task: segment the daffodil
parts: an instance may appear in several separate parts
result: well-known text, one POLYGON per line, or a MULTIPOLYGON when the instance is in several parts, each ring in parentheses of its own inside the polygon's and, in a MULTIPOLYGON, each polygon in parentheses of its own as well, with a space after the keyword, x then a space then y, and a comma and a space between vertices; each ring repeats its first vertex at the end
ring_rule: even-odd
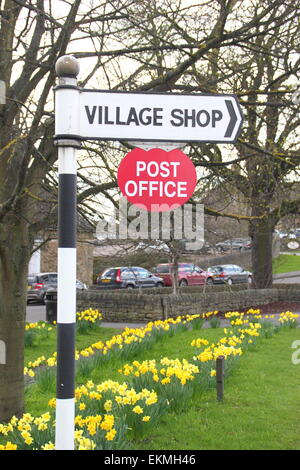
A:
POLYGON ((107 432, 105 436, 106 440, 110 441, 114 439, 117 432, 115 429, 112 429, 108 432, 107 432))

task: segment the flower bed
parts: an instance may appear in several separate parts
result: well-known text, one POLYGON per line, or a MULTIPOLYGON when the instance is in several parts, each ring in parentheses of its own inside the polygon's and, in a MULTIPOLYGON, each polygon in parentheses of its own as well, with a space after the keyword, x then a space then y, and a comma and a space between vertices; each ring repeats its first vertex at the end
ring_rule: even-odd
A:
MULTIPOLYGON (((126 328, 121 334, 117 335, 105 342, 97 342, 81 350, 76 350, 75 357, 76 361, 83 358, 89 358, 97 353, 104 361, 109 357, 129 357, 138 352, 139 349, 149 346, 154 342, 158 341, 164 334, 173 335, 177 331, 184 330, 190 326, 196 329, 202 326, 201 321, 212 316, 218 314, 218 311, 205 313, 201 315, 189 315, 182 317, 180 316, 175 319, 171 318, 164 321, 149 322, 145 327, 136 329, 126 328)), ((43 355, 27 363, 24 369, 24 374, 31 377, 35 376, 34 369, 42 366, 54 367, 57 363, 57 354, 55 351, 51 356, 47 358, 43 355)), ((77 315, 81 319, 82 314, 78 313, 77 315)), ((90 308, 89 312, 93 311, 90 308)))
MULTIPOLYGON (((119 382, 108 380, 96 385, 90 379, 83 385, 77 387, 75 392, 77 412, 75 422, 75 442, 77 450, 105 449, 109 450, 127 448, 131 439, 146 432, 160 419, 162 415, 170 410, 182 411, 200 387, 209 387, 215 384, 215 359, 221 355, 225 357, 226 374, 241 355, 249 349, 254 347, 259 337, 269 337, 277 333, 283 328, 297 326, 298 315, 284 311, 280 316, 278 324, 272 323, 270 318, 262 318, 258 310, 244 313, 228 312, 225 316, 230 322, 230 326, 224 329, 224 336, 215 343, 210 344, 205 338, 195 338, 191 343, 191 357, 187 359, 170 359, 166 357, 158 361, 153 360, 137 361, 123 365, 119 372, 126 382, 119 382)), ((54 414, 55 398, 49 401, 50 411, 38 417, 34 417, 27 413, 20 419, 13 417, 9 423, 0 425, 0 432, 7 440, 0 449, 40 449, 49 450, 54 448, 54 414)), ((137 344, 147 346, 147 339, 172 335, 192 324, 194 318, 179 317, 178 319, 161 322, 157 325, 151 324, 139 332, 127 329, 125 336, 117 335, 107 346, 106 357, 118 351, 126 350, 126 339, 131 344, 129 339, 131 334, 140 339, 137 344)))

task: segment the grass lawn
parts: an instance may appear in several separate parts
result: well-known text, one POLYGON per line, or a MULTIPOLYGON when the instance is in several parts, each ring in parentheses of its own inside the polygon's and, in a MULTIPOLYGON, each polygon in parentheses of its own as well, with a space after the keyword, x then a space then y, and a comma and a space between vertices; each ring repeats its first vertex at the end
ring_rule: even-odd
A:
MULTIPOLYGON (((270 339, 259 339, 256 349, 248 351, 239 360, 225 384, 225 398, 223 403, 217 402, 215 390, 206 390, 198 394, 185 412, 180 414, 166 414, 151 432, 138 441, 132 443, 133 449, 148 450, 179 450, 264 449, 300 449, 300 435, 299 431, 300 413, 300 365, 292 365, 291 356, 294 351, 291 347, 293 340, 300 340, 300 329, 284 329, 270 339)), ((190 345, 193 338, 207 338, 210 342, 218 340, 223 334, 223 329, 201 329, 203 330, 182 332, 155 344, 152 348, 141 353, 127 361, 121 360, 109 361, 90 373, 89 378, 97 384, 109 378, 123 383, 127 378, 119 374, 118 370, 121 366, 134 360, 159 359, 166 356, 170 358, 191 358, 195 351, 190 345)), ((36 415, 46 411, 48 399, 55 396, 55 387, 52 383, 51 389, 42 393, 35 384, 26 391, 26 411, 36 415)), ((78 384, 86 380, 79 375, 78 384)))
POLYGON ((300 256, 295 255, 291 254, 282 254, 273 260, 273 274, 277 274, 296 271, 300 271, 300 256))

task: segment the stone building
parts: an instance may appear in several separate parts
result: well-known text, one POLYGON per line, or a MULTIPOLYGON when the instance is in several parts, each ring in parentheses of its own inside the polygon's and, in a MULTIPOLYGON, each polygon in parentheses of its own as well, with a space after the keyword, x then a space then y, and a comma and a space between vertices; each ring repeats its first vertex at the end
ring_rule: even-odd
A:
MULTIPOLYGON (((88 222, 80 216, 78 216, 77 228, 77 279, 89 285, 91 285, 93 281, 93 262, 94 236, 95 228, 88 222)), ((57 272, 57 259, 58 245, 57 232, 55 227, 51 227, 36 240, 36 245, 41 247, 33 253, 29 266, 29 274, 40 272, 57 272)))

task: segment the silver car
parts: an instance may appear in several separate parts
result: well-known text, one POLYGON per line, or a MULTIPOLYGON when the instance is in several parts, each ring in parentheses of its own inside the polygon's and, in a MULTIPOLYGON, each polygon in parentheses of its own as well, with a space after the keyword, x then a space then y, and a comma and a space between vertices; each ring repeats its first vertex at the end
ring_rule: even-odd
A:
POLYGON ((226 240, 222 242, 218 242, 216 245, 216 250, 219 252, 231 251, 236 250, 243 251, 251 249, 251 241, 250 239, 238 238, 233 238, 235 239, 226 240))
POLYGON ((235 265, 231 265, 217 265, 208 267, 207 271, 212 272, 213 282, 215 284, 228 283, 226 284, 231 285, 234 283, 245 283, 252 284, 252 273, 246 270, 239 266, 235 265))
MULTIPOLYGON (((27 302, 36 301, 40 302, 44 304, 45 302, 45 298, 47 291, 51 288, 57 288, 58 274, 54 272, 44 272, 46 273, 41 273, 28 276, 27 302)), ((87 288, 86 284, 82 283, 83 282, 76 280, 76 288, 82 290, 87 288)))

